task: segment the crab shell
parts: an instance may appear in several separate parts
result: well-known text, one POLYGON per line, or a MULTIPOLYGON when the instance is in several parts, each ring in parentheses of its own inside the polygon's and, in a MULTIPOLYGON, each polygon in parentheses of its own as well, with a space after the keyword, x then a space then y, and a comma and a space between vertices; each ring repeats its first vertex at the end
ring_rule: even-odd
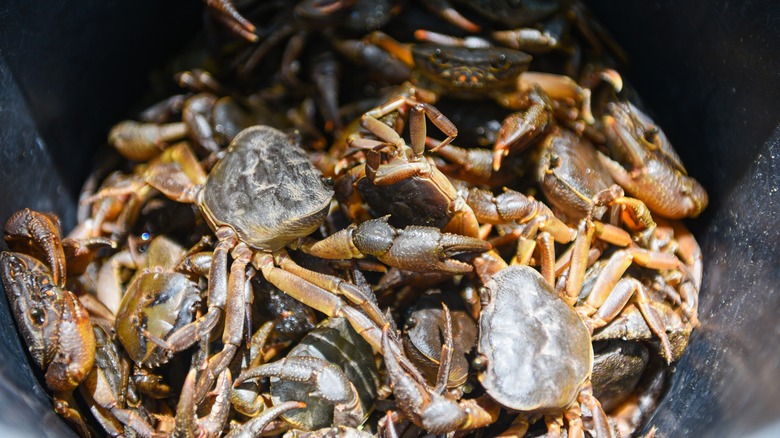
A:
POLYGON ((426 78, 452 92, 480 97, 486 93, 510 89, 515 86, 518 76, 528 69, 532 57, 526 53, 511 49, 503 48, 473 48, 444 46, 436 44, 420 44, 414 46, 412 53, 416 67, 426 78))
POLYGON ((527 266, 510 266, 498 272, 486 286, 488 304, 484 306, 480 315, 480 334, 478 342, 478 351, 486 360, 486 367, 478 376, 488 395, 507 408, 528 413, 560 413, 575 401, 584 383, 589 379, 593 361, 593 353, 589 331, 574 310, 560 299, 537 271, 527 266))
POLYGON ((257 249, 273 251, 280 249, 293 240, 308 235, 317 229, 327 215, 333 192, 322 180, 322 174, 310 163, 304 150, 283 132, 268 126, 254 126, 244 130, 233 139, 225 155, 210 172, 202 192, 199 204, 210 225, 214 229, 227 225, 237 233, 241 241, 257 249))
MULTIPOLYGON (((598 158, 595 146, 588 140, 577 136, 569 130, 554 130, 547 138, 545 142, 545 150, 537 166, 537 177, 543 193, 550 204, 572 221, 576 221, 588 215, 592 208, 593 198, 596 194, 609 188, 614 182, 607 169, 598 158)), ((594 215, 599 218, 606 209, 602 207, 595 210, 594 215)))

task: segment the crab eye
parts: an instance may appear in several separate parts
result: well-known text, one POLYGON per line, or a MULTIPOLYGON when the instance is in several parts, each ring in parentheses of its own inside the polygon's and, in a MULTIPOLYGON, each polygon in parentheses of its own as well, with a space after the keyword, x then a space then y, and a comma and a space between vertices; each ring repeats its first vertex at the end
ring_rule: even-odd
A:
POLYGON ((549 165, 550 169, 555 169, 561 166, 561 157, 554 153, 553 152, 550 156, 550 163, 549 165))
POLYGON ((497 58, 493 59, 491 62, 491 66, 493 69, 500 70, 504 70, 510 67, 510 63, 505 54, 499 54, 497 58))
POLYGON ((44 311, 38 308, 34 308, 29 310, 29 316, 32 322, 37 326, 43 326, 46 321, 46 315, 44 311))
POLYGON ((437 63, 444 63, 446 60, 442 50, 437 48, 433 52, 431 56, 432 61, 436 62, 437 63))

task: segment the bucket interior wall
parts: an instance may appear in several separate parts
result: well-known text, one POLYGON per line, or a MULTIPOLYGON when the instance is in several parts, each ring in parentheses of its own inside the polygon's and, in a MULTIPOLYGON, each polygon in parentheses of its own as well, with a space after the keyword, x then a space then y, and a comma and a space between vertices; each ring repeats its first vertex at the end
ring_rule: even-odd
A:
MULTIPOLYGON (((780 227, 780 50, 780 3, 769 0, 740 3, 704 0, 639 2, 590 1, 591 8, 629 53, 632 69, 626 74, 677 149, 691 174, 702 182, 710 194, 710 206, 701 218, 689 223, 704 251, 705 268, 700 303, 701 327, 693 334, 689 348, 678 364, 669 390, 649 424, 658 427, 661 436, 695 435, 734 436, 757 430, 780 419, 780 324, 776 321, 780 302, 780 227)), ((111 2, 88 0, 63 5, 58 2, 8 2, 0 14, 0 221, 23 207, 58 213, 66 230, 74 225, 77 194, 92 164, 94 150, 103 142, 110 125, 123 117, 149 83, 149 72, 182 47, 200 24, 201 4, 198 0, 111 2)), ((21 345, 5 299, 0 299, 0 412, 0 435, 61 436, 73 433, 54 412, 21 345)))

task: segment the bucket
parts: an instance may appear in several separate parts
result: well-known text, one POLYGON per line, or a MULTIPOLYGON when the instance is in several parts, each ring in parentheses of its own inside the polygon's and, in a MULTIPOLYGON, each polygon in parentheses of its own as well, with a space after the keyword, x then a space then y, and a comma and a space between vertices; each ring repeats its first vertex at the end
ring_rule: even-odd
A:
MULTIPOLYGON (((699 180, 710 193, 710 205, 701 217, 688 223, 703 249, 704 276, 699 305, 700 328, 693 333, 688 349, 676 366, 667 392, 643 431, 656 425, 659 436, 741 436, 752 433, 780 436, 780 339, 780 226, 780 10, 780 4, 771 0, 737 3, 724 1, 630 2, 612 0, 591 2, 590 7, 631 56, 631 67, 624 75, 635 86, 678 151, 690 174, 699 180)), ((149 84, 149 72, 183 47, 201 24, 202 2, 194 0, 111 2, 84 0, 77 2, 9 2, 0 13, 0 187, 0 222, 24 207, 58 213, 66 230, 74 227, 78 192, 93 163, 95 150, 104 143, 110 126, 123 118, 149 84)), ((30 365, 4 298, 0 303, 0 436, 76 436, 54 411, 49 397, 39 383, 41 372, 30 365)))

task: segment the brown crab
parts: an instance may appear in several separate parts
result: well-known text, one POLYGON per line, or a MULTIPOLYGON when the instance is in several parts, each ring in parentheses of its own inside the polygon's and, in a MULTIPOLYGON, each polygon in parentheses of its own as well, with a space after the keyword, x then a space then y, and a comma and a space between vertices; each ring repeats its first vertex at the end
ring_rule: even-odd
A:
POLYGON ((54 410, 73 424, 82 435, 89 435, 87 428, 72 398, 72 393, 86 377, 94 364, 96 343, 89 314, 75 295, 56 282, 49 268, 36 258, 20 253, 3 252, 0 256, 0 275, 20 332, 36 365, 45 372, 45 384, 54 394, 54 410))
MULTIPOLYGON (((351 146, 361 148, 372 148, 367 153, 366 162, 349 171, 356 176, 355 184, 363 199, 380 215, 389 214, 393 224, 398 226, 419 225, 436 227, 460 235, 477 237, 479 227, 476 218, 447 177, 424 155, 426 134, 425 117, 429 118, 448 137, 438 147, 444 146, 457 136, 457 129, 448 118, 432 105, 420 102, 404 94, 384 105, 368 111, 361 119, 361 125, 379 140, 355 136, 348 141, 351 146), (411 144, 407 145, 398 132, 380 120, 392 112, 410 109, 409 121, 411 144), (389 152, 386 159, 377 151, 388 148, 389 152)), ((414 94, 414 89, 409 89, 410 94, 414 94)))
POLYGON ((698 216, 708 205, 708 195, 698 181, 688 175, 680 160, 663 131, 654 124, 651 119, 629 101, 608 102, 606 111, 601 120, 610 150, 610 157, 599 153, 599 159, 609 171, 614 179, 631 195, 645 202, 653 212, 670 219, 679 219, 698 216))
MULTIPOLYGON (((162 344, 176 352, 178 345, 190 345, 193 337, 204 338, 212 322, 225 312, 224 350, 211 358, 205 378, 199 384, 198 394, 202 395, 218 373, 230 362, 241 342, 244 328, 246 270, 249 264, 261 271, 266 279, 297 299, 331 316, 344 316, 373 342, 373 348, 379 349, 378 324, 385 320, 366 291, 338 278, 306 270, 295 264, 284 252, 284 246, 315 231, 327 215, 333 193, 322 181, 320 173, 310 164, 303 150, 284 133, 268 126, 256 126, 243 131, 233 140, 224 157, 215 164, 208 176, 194 181, 187 177, 187 170, 174 161, 147 170, 147 182, 173 199, 196 204, 220 241, 215 246, 208 278, 208 311, 204 316, 174 333, 162 344), (328 291, 344 295, 360 306, 368 316, 344 303, 340 298, 328 291), (233 262, 228 266, 228 253, 232 254, 233 262)), ((432 241, 423 248, 411 245, 411 241, 395 238, 406 234, 388 226, 380 229, 364 228, 349 236, 349 247, 359 249, 368 254, 389 254, 389 258, 405 267, 419 262, 434 266, 445 263, 453 247, 455 251, 481 250, 486 246, 482 241, 439 233, 437 229, 423 228, 424 239, 432 241)), ((202 175, 202 171, 192 170, 191 174, 202 175)))
POLYGON ((371 348, 349 324, 345 319, 336 317, 327 319, 305 337, 285 358, 271 363, 245 368, 233 383, 234 390, 246 382, 262 377, 271 377, 271 396, 274 405, 293 400, 306 402, 308 408, 284 414, 284 419, 291 425, 298 429, 314 430, 333 425, 356 427, 364 422, 371 410, 377 393, 378 373, 371 348))
MULTIPOLYGON (((414 69, 410 80, 418 90, 422 100, 433 103, 443 94, 465 99, 492 99, 502 106, 519 112, 511 114, 504 120, 494 146, 493 159, 493 169, 497 171, 503 158, 512 150, 521 150, 528 145, 551 125, 554 108, 550 98, 583 102, 583 88, 566 77, 548 74, 526 72, 532 56, 517 50, 480 45, 475 47, 459 42, 459 46, 440 44, 415 44, 408 48, 381 32, 374 32, 366 38, 391 53, 414 69)), ((445 140, 443 146, 450 142, 445 140)))
MULTIPOLYGON (((116 315, 115 329, 117 337, 135 363, 141 366, 156 367, 170 360, 170 354, 153 342, 149 338, 164 339, 169 335, 193 320, 196 306, 200 301, 201 290, 186 269, 179 266, 181 262, 193 267, 198 275, 205 276, 208 271, 208 265, 202 266, 184 260, 185 250, 162 235, 151 241, 147 250, 145 263, 138 270, 124 293, 116 315)), ((210 261, 211 254, 196 254, 201 260, 210 261)), ((210 330, 208 323, 216 324, 216 319, 207 323, 203 330, 210 330)), ((186 348, 177 345, 177 349, 186 348)))

